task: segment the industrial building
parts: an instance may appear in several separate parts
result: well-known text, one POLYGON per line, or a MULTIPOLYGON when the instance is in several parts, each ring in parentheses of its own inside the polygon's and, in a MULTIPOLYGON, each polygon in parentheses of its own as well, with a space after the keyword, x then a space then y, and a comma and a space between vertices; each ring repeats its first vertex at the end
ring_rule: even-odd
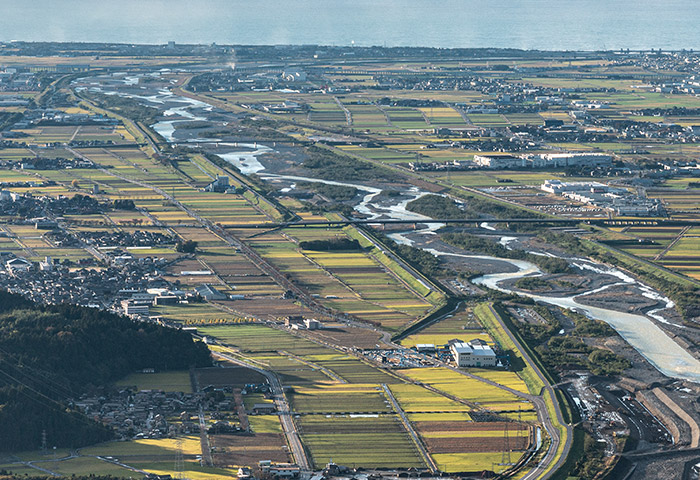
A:
POLYGON ((482 167, 496 169, 501 169, 522 168, 526 167, 526 163, 525 158, 508 155, 474 155, 474 162, 478 165, 482 167))
POLYGON ((533 168, 558 168, 574 166, 591 167, 599 167, 612 165, 613 159, 612 155, 601 153, 553 153, 530 155, 515 156, 509 155, 474 155, 474 164, 485 168, 498 169, 533 168))
POLYGON ((483 341, 476 340, 469 342, 455 342, 450 345, 450 350, 453 356, 454 360, 458 367, 495 367, 497 363, 496 355, 493 349, 483 341))
POLYGON ((132 300, 122 300, 121 304, 124 314, 129 315, 140 315, 147 316, 149 313, 149 306, 145 304, 141 304, 137 303, 132 300))
POLYGON ((206 187, 205 186, 205 191, 211 192, 215 192, 219 193, 226 192, 230 187, 230 178, 225 175, 217 175, 216 179, 206 187))
POLYGON ((585 166, 589 167, 604 166, 611 166, 613 159, 612 155, 601 153, 588 153, 553 153, 533 155, 526 157, 528 164, 531 168, 556 168, 574 166, 585 166))
POLYGON ((618 215, 637 216, 655 216, 664 215, 664 207, 658 199, 644 198, 630 192, 623 188, 612 187, 598 182, 563 182, 559 180, 547 180, 539 187, 543 191, 564 197, 577 202, 583 203, 610 211, 618 215))
POLYGON ((202 284, 202 285, 195 287, 194 290, 197 294, 206 300, 210 301, 213 300, 223 300, 228 299, 226 295, 222 293, 210 284, 202 284))

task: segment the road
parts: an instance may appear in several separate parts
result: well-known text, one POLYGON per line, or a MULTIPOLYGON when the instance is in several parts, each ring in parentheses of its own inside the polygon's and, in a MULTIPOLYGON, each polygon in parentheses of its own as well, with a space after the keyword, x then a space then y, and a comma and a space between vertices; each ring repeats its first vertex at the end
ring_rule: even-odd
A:
MULTIPOLYGON (((244 243, 178 201, 164 190, 148 183, 120 175, 106 169, 100 169, 105 173, 131 183, 150 189, 167 199, 203 226, 223 239, 232 246, 237 247, 265 273, 269 275, 285 288, 293 292, 308 305, 332 315, 333 314, 315 302, 244 243)), ((304 470, 309 470, 310 464, 293 420, 292 413, 279 380, 275 374, 266 370, 252 366, 241 360, 225 354, 215 353, 216 356, 257 371, 267 378, 273 393, 284 433, 295 461, 304 470)), ((531 401, 535 404, 539 418, 552 440, 550 448, 538 465, 523 477, 528 480, 547 479, 564 461, 571 445, 571 427, 564 427, 568 429, 561 458, 555 461, 556 453, 562 442, 559 431, 554 425, 548 414, 543 397, 533 396, 531 401)), ((424 221, 394 220, 347 220, 332 222, 316 222, 312 221, 302 222, 267 223, 259 225, 238 225, 233 227, 240 228, 295 227, 385 223, 390 224, 405 224, 433 222, 442 223, 481 223, 483 219, 437 219, 424 221)), ((553 388, 505 326, 502 326, 520 350, 525 360, 535 371, 545 386, 545 393, 551 396, 555 409, 558 422, 563 425, 563 418, 555 397, 553 388)), ((540 219, 503 219, 498 222, 522 223, 534 221, 540 223, 546 220, 540 219)), ((546 219, 551 223, 567 224, 578 223, 581 219, 546 219)), ((151 144, 151 139, 145 135, 151 144)), ((502 320, 496 315, 499 322, 502 320)))
POLYGON ((565 422, 559 405, 556 399, 554 389, 542 372, 510 330, 506 326, 500 316, 493 308, 489 306, 491 312, 518 350, 525 362, 531 367, 545 387, 543 393, 550 395, 556 416, 556 422, 564 428, 565 436, 561 455, 556 460, 557 452, 562 442, 560 432, 550 418, 543 395, 537 396, 531 396, 538 414, 538 419, 544 427, 551 439, 550 445, 546 454, 532 470, 522 477, 522 480, 533 480, 538 479, 545 480, 551 478, 554 474, 565 462, 571 448, 573 437, 573 427, 565 422))
POLYGON ((198 415, 199 419, 200 433, 200 439, 202 454, 202 458, 204 466, 213 467, 213 460, 211 452, 211 448, 207 432, 204 410, 202 405, 200 405, 198 415))
MULTIPOLYGON (((203 227, 226 242, 230 246, 238 249, 263 273, 269 276, 279 285, 286 290, 292 291, 298 300, 311 310, 317 313, 341 320, 343 319, 327 308, 316 302, 313 298, 291 281, 271 264, 265 260, 244 242, 236 238, 230 233, 206 219, 190 208, 178 201, 175 197, 158 187, 143 181, 121 175, 105 168, 97 168, 104 173, 130 183, 149 189, 163 197, 196 221, 203 227)), ((68 148, 67 150, 80 158, 91 160, 75 150, 68 148)))
POLYGON ((405 413, 391 391, 386 384, 381 384, 381 385, 386 397, 390 400, 395 411, 400 417, 405 428, 412 438, 424 461, 429 467, 432 473, 436 473, 440 470, 426 449, 405 413))
POLYGON ((311 465, 305 451, 292 417, 292 413, 284 393, 283 388, 277 376, 271 372, 251 365, 243 361, 232 356, 217 352, 212 352, 213 355, 235 364, 251 369, 265 376, 268 380, 286 439, 295 462, 304 471, 311 471, 311 465))

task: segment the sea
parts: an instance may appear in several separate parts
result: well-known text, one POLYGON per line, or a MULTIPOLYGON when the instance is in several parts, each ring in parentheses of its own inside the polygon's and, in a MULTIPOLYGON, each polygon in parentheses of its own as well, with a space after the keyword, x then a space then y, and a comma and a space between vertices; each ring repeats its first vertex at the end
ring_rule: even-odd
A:
POLYGON ((253 45, 313 44, 343 46, 420 46, 444 48, 478 48, 487 47, 550 50, 574 50, 661 49, 665 50, 700 49, 700 0, 180 0, 0 0, 0 41, 36 41, 162 44, 172 41, 179 43, 253 45))

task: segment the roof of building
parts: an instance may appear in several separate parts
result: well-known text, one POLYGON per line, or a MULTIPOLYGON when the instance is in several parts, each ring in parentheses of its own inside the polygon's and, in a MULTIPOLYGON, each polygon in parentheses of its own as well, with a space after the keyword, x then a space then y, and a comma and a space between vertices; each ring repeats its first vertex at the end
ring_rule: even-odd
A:
POLYGON ((194 288, 194 289, 199 295, 204 296, 226 296, 223 294, 214 287, 209 284, 203 284, 194 288))
POLYGON ((491 347, 487 345, 464 343, 456 343, 451 346, 455 353, 460 354, 471 354, 479 356, 494 356, 495 358, 495 353, 491 347))

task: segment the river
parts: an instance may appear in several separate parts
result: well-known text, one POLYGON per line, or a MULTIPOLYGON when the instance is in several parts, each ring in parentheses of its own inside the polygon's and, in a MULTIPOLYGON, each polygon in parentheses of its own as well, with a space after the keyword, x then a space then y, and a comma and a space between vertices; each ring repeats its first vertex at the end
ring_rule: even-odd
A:
MULTIPOLYGON (((666 376, 700 383, 700 362, 685 350, 647 316, 580 304, 576 299, 621 284, 633 284, 642 290, 642 295, 665 303, 667 308, 673 307, 672 302, 658 293, 619 270, 584 259, 573 258, 568 261, 581 269, 608 275, 615 280, 602 287, 578 295, 553 297, 508 289, 502 285, 504 281, 542 274, 537 266, 527 261, 498 258, 489 256, 460 254, 433 249, 425 249, 436 256, 450 256, 463 258, 465 262, 474 259, 508 263, 516 268, 515 272, 487 274, 474 279, 473 283, 505 292, 531 298, 540 302, 582 312, 591 318, 605 321, 656 368, 666 376)), ((275 182, 287 181, 291 183, 288 189, 294 188, 294 182, 319 182, 352 187, 364 192, 363 198, 355 208, 358 212, 371 218, 410 219, 419 222, 430 218, 407 210, 406 203, 429 193, 413 187, 394 200, 385 199, 381 202, 374 202, 382 189, 358 183, 332 181, 302 176, 279 175, 267 172, 261 158, 272 150, 269 146, 258 144, 235 144, 206 139, 194 139, 234 149, 219 156, 247 174, 255 174, 266 181, 275 182)), ((140 96, 116 91, 104 92, 139 98, 163 109, 166 117, 177 116, 176 120, 163 120, 152 126, 156 131, 166 133, 165 138, 170 142, 181 142, 174 137, 175 126, 178 122, 207 121, 206 114, 212 107, 205 103, 177 96, 168 91, 162 91, 152 96, 140 96), (189 109, 197 109, 195 114, 189 109)), ((417 235, 434 235, 440 224, 431 224, 420 230, 390 234, 398 243, 415 244, 411 237, 417 235)), ((658 312, 665 308, 660 308, 647 314, 660 321, 666 321, 658 312)), ((132 78, 128 77, 121 80, 122 85, 129 86, 132 78)), ((507 245, 513 237, 503 237, 502 241, 507 245)), ((489 230, 493 229, 485 222, 481 227, 489 230)))

